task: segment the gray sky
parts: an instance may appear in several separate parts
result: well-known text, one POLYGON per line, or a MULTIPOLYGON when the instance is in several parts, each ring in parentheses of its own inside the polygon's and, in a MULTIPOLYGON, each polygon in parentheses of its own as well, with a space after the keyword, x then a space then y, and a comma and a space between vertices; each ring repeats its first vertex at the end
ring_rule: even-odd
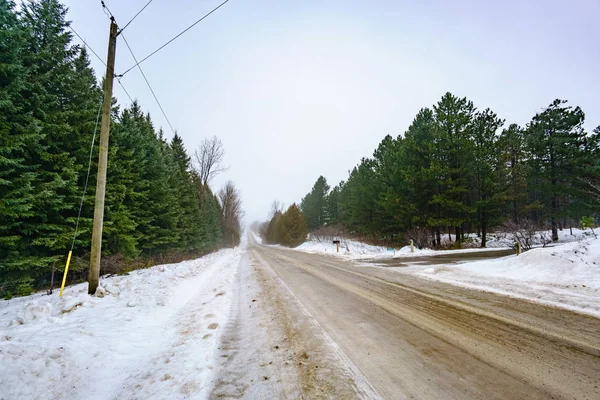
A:
MULTIPOLYGON (((190 153, 204 137, 216 135, 223 140, 230 170, 212 183, 215 190, 230 178, 241 191, 248 221, 265 218, 273 198, 287 204, 298 202, 322 173, 332 186, 347 176, 349 169, 371 153, 386 134, 403 134, 420 108, 433 105, 446 91, 471 99, 479 109, 490 108, 509 123, 526 124, 534 114, 556 98, 566 99, 588 112, 587 129, 600 125, 600 43, 600 1, 374 1, 330 0, 262 1, 233 0, 141 65, 174 127, 183 138, 190 153)), ((221 0, 154 0, 124 33, 139 60, 223 1, 221 0)), ((106 53, 109 23, 98 0, 66 0, 72 25, 102 58, 106 53)), ((157 127, 162 126, 170 139, 173 135, 137 68, 121 80, 131 95, 150 113, 157 127)), ((148 0, 104 0, 119 22, 123 26, 148 0)), ((134 64, 124 42, 118 41, 116 70, 119 74, 134 64)), ((129 105, 129 99, 115 82, 115 95, 123 105, 129 105)), ((104 67, 91 55, 96 74, 103 75, 104 67)))

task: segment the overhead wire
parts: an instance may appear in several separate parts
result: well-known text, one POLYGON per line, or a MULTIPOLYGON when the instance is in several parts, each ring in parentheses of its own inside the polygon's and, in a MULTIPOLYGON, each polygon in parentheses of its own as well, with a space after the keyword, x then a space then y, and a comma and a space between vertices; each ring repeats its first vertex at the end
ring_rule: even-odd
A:
POLYGON ((141 14, 144 10, 153 0, 149 0, 140 11, 136 14, 134 16, 125 26, 118 31, 117 36, 121 34, 137 17, 140 13, 141 14))
POLYGON ((73 27, 69 25, 70 26, 68 26, 83 43, 98 59, 104 66, 106 66, 106 62, 93 50, 81 36, 77 33, 73 27))
POLYGON ((126 39, 124 35, 121 35, 135 62, 147 85, 151 92, 161 111, 171 130, 174 135, 175 131, 161 104, 156 95, 146 76, 138 62, 132 49, 126 39))
MULTIPOLYGON (((188 27, 171 39, 151 53, 140 61, 136 61, 136 64, 131 67, 121 74, 117 75, 118 77, 122 77, 134 68, 148 59, 178 38, 199 23, 209 16, 228 2, 230 0, 225 0, 220 4, 188 27)), ((102 2, 103 6, 106 7, 103 1, 102 2)))
POLYGON ((93 133, 89 156, 86 178, 81 199, 78 213, 76 221, 76 224, 70 250, 71 252, 73 251, 77 234, 84 201, 87 190, 91 168, 92 160, 93 156, 93 152, 98 125, 100 120, 103 99, 101 96, 100 103, 98 109, 96 121, 95 126, 93 133))
MULTIPOLYGON (((82 42, 86 48, 88 48, 105 67, 106 63, 93 49, 78 33, 73 27, 69 25, 69 27, 82 42)), ((132 104, 134 102, 132 98, 121 81, 120 77, 119 77, 115 75, 115 77, 132 104)))

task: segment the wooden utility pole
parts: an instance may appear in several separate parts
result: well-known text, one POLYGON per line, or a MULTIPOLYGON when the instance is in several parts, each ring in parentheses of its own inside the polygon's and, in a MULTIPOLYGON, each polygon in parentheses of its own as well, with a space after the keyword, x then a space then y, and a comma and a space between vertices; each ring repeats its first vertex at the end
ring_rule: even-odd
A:
POLYGON ((101 122, 100 144, 97 179, 91 250, 89 274, 88 275, 88 294, 95 294, 99 280, 101 254, 104 208, 107 169, 108 149, 110 125, 113 82, 117 32, 117 26, 113 18, 111 18, 110 33, 109 38, 106 73, 103 90, 103 98, 101 122))

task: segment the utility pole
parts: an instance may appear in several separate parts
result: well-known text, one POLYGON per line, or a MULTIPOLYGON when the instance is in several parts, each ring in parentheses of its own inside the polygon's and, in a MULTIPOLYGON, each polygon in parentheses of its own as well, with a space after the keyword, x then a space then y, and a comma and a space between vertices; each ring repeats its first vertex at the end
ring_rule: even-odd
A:
POLYGON ((99 280, 101 254, 104 208, 107 169, 108 149, 110 125, 110 116, 112 97, 117 31, 117 25, 111 16, 110 33, 108 47, 107 64, 106 73, 103 90, 103 102, 102 107, 100 143, 98 169, 96 191, 91 248, 90 265, 88 277, 88 294, 95 294, 99 280))

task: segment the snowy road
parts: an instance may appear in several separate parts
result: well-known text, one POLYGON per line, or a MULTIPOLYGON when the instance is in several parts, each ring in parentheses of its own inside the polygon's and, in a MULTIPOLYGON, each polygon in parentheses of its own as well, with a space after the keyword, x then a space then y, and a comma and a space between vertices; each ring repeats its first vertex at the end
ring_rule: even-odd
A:
POLYGON ((294 324, 298 326, 307 320, 312 322, 313 330, 321 330, 321 336, 314 334, 296 338, 298 342, 310 343, 313 336, 322 342, 314 347, 337 349, 335 354, 322 361, 324 366, 337 366, 341 370, 321 376, 325 389, 335 388, 341 382, 334 382, 340 374, 347 376, 354 374, 358 383, 336 391, 317 393, 324 397, 359 397, 455 399, 499 399, 516 398, 539 399, 559 398, 600 399, 600 320, 594 317, 486 292, 468 289, 397 273, 385 268, 369 267, 327 256, 292 251, 251 243, 248 252, 250 261, 261 274, 275 273, 273 279, 289 292, 285 307, 296 313, 294 324))

